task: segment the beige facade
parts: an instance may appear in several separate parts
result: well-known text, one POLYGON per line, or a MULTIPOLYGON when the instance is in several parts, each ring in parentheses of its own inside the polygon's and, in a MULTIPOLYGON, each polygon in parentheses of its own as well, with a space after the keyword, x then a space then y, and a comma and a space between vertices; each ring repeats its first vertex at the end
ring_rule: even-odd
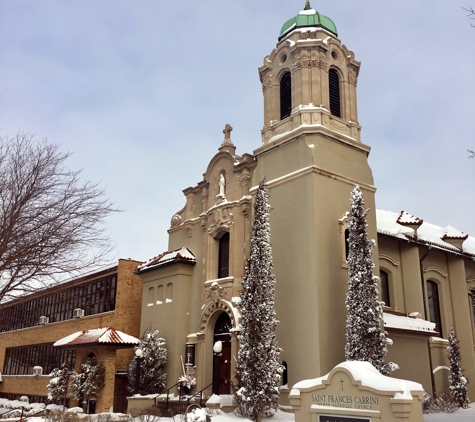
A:
MULTIPOLYGON (((401 366, 394 376, 420 382, 429 393, 447 392, 447 332, 452 325, 456 328, 461 345, 462 359, 471 394, 475 395, 474 325, 470 289, 475 287, 473 256, 456 237, 431 243, 415 235, 387 231, 377 218, 373 175, 368 163, 370 148, 362 142, 357 110, 357 81, 360 65, 355 56, 337 37, 336 30, 322 24, 299 26, 298 21, 282 37, 259 69, 264 99, 264 122, 261 141, 252 154, 236 155, 228 124, 224 131, 225 138, 217 154, 211 160, 201 182, 184 190, 186 204, 170 221, 168 258, 156 258, 139 269, 144 288, 142 309, 141 332, 152 323, 167 340, 170 358, 167 367, 169 387, 183 373, 182 361, 188 365, 186 371, 197 376, 196 392, 214 383, 205 393, 229 394, 234 381, 238 343, 236 338, 240 316, 236 304, 249 250, 252 216, 252 196, 261 180, 266 178, 269 191, 271 235, 276 279, 276 310, 280 323, 276 334, 286 367, 285 381, 290 387, 300 380, 322 376, 344 360, 348 268, 345 253, 345 233, 350 193, 357 183, 362 189, 366 205, 369 236, 378 240, 373 253, 376 276, 382 270, 387 276, 388 305, 384 312, 393 318, 386 328, 395 345, 389 348, 388 359, 401 366), (433 298, 428 299, 427 282, 435 282, 438 287, 442 331, 439 335, 430 323, 433 298), (213 352, 213 343, 225 338, 223 352, 213 352), (184 259, 179 252, 185 245, 195 257, 184 259)), ((288 403, 287 388, 282 388, 282 403, 288 403)))
MULTIPOLYGON (((35 346, 51 345, 62 338, 79 331, 104 327, 112 327, 133 336, 139 337, 140 310, 142 299, 142 284, 140 278, 134 273, 140 261, 120 259, 117 266, 56 286, 8 303, 3 306, 2 311, 17 308, 34 301, 45 301, 57 294, 64 295, 65 306, 55 308, 55 314, 41 312, 41 316, 49 318, 50 322, 42 325, 35 319, 35 325, 23 328, 10 329, 2 324, 3 332, 0 332, 0 365, 3 380, 0 384, 0 397, 15 399, 23 395, 29 396, 33 401, 44 400, 48 393, 47 386, 49 379, 45 366, 42 376, 34 376, 32 367, 39 364, 32 359, 41 359, 40 355, 32 358, 39 353, 35 346), (115 297, 113 309, 102 312, 100 308, 90 310, 93 314, 78 318, 73 318, 73 309, 67 302, 72 299, 68 292, 94 282, 115 279, 115 293, 105 289, 101 289, 99 284, 90 287, 95 292, 86 292, 93 301, 97 298, 101 306, 109 293, 111 298, 115 297), (20 354, 14 355, 18 362, 7 361, 9 354, 19 350, 20 354), (65 316, 60 315, 64 308, 65 316), (54 322, 56 314, 59 321, 54 322)), ((125 371, 133 353, 132 349, 118 349, 114 347, 84 347, 74 350, 73 366, 77 372, 81 372, 81 365, 92 352, 105 367, 105 386, 100 392, 95 411, 100 412, 109 411, 110 407, 119 406, 118 410, 125 411, 126 403, 125 378, 116 376, 117 372, 125 371)), ((71 399, 71 405, 77 405, 77 402, 71 399)), ((63 362, 54 362, 57 367, 63 362)), ((28 312, 34 313, 39 310, 35 309, 28 312)), ((48 302, 42 302, 45 308, 48 302)))

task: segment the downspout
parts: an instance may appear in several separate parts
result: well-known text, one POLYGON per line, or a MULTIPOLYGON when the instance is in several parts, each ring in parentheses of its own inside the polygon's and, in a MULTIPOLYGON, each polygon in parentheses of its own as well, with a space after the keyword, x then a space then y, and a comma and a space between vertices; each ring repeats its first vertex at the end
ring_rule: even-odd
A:
MULTIPOLYGON (((423 269, 423 262, 426 258, 433 246, 428 246, 427 250, 420 260, 420 271, 422 291, 424 311, 424 317, 427 322, 428 319, 428 314, 426 302, 426 288, 424 280, 423 269)), ((430 344, 430 337, 427 342, 428 347, 429 366, 430 368, 431 384, 434 397, 436 393, 436 388, 433 370, 433 366, 431 349, 430 344)))

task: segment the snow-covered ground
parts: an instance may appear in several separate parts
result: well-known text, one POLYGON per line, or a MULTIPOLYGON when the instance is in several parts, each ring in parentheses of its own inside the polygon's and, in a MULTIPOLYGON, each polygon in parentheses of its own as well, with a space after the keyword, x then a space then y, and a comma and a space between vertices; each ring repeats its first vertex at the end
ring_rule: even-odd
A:
MULTIPOLYGON (((475 403, 472 403, 469 409, 461 409, 451 414, 443 413, 437 413, 424 415, 424 422, 440 422, 438 421, 450 422, 475 421, 475 403)), ((214 414, 211 419, 212 422, 245 422, 247 419, 242 418, 231 413, 227 414, 219 411, 214 414)), ((294 414, 285 412, 280 411, 272 418, 264 418, 262 422, 294 422, 294 414)), ((153 422, 181 422, 182 418, 179 416, 175 416, 175 418, 156 418, 153 422)), ((44 422, 44 418, 33 417, 28 418, 28 422, 44 422)), ((125 415, 115 414, 114 415, 113 419, 118 421, 123 420, 125 415)), ((15 418, 15 422, 17 422, 19 418, 15 418)), ((6 422, 9 420, 1 420, 6 422)))

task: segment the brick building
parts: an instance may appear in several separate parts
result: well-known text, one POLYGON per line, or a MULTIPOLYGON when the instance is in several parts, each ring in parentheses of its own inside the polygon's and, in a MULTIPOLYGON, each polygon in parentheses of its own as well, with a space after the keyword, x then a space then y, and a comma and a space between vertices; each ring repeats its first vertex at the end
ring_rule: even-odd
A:
MULTIPOLYGON (((117 411, 126 411, 126 380, 123 375, 134 351, 129 348, 119 349, 113 345, 107 347, 90 344, 66 349, 52 346, 55 342, 78 331, 110 327, 135 337, 139 337, 140 312, 142 296, 142 283, 140 277, 134 274, 139 261, 120 259, 116 265, 6 303, 0 309, 0 367, 2 378, 0 385, 0 398, 17 399, 22 395, 27 395, 31 401, 45 402, 48 394, 47 386, 51 370, 65 363, 79 372, 83 362, 92 352, 105 367, 105 386, 101 391, 97 403, 92 404, 96 412, 108 411, 112 407, 117 411)), ((67 405, 78 405, 74 399, 67 399, 67 405)))

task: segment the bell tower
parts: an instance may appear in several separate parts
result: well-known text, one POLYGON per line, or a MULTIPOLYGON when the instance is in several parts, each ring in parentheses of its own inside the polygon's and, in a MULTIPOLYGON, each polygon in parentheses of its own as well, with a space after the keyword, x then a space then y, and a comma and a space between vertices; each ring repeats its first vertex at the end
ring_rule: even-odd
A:
MULTIPOLYGON (((357 183, 363 192, 366 207, 370 209, 367 217, 369 237, 377 239, 373 177, 368 162, 370 147, 361 142, 361 128, 358 122, 356 88, 360 65, 355 56, 339 39, 336 25, 332 20, 313 9, 308 0, 304 9, 284 23, 280 31, 277 44, 259 69, 264 99, 264 121, 261 146, 254 151, 257 163, 253 176, 252 186, 257 186, 262 179, 266 179, 269 192, 271 234, 276 280, 276 312, 280 323, 277 329, 278 345, 284 349, 280 357, 287 365, 289 386, 303 379, 321 376, 329 372, 335 365, 344 360, 346 313, 345 301, 348 282, 348 266, 346 262, 345 232, 351 191, 357 183)), ((375 258, 374 274, 379 274, 378 262, 375 258)), ((374 256, 379 256, 376 246, 374 256)))
POLYGON ((262 132, 262 138, 264 145, 273 139, 302 125, 320 125, 354 139, 360 141, 360 127, 358 123, 356 93, 357 79, 361 63, 356 61, 353 54, 339 40, 336 26, 332 20, 312 9, 308 0, 304 9, 282 26, 276 48, 264 60, 264 64, 259 69, 264 97, 264 126, 262 132))

